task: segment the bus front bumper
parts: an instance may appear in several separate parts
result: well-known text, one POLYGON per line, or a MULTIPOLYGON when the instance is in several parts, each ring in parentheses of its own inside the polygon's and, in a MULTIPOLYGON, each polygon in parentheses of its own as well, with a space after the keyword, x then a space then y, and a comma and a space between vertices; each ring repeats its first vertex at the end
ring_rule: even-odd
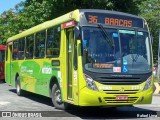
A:
POLYGON ((95 91, 91 90, 86 87, 85 87, 80 91, 79 96, 79 106, 118 106, 140 104, 151 104, 152 100, 152 94, 153 92, 151 88, 147 90, 135 93, 136 94, 108 94, 103 92, 95 91), (126 100, 117 100, 116 97, 118 96, 127 96, 128 99, 126 100))

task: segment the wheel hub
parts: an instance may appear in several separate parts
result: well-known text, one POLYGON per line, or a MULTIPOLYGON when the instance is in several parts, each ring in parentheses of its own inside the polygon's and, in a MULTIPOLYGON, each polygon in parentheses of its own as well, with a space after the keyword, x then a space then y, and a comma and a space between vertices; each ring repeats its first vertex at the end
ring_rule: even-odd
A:
POLYGON ((57 90, 55 93, 55 100, 58 104, 62 104, 61 93, 60 95, 60 90, 57 90))

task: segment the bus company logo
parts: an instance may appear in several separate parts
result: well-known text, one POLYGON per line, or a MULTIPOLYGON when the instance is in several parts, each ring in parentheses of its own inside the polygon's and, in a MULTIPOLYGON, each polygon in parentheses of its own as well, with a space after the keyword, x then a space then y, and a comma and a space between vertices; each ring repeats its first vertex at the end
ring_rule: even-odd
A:
POLYGON ((30 74, 33 74, 33 70, 27 70, 26 72, 30 74))
POLYGON ((52 74, 52 68, 44 66, 42 69, 42 74, 52 74))

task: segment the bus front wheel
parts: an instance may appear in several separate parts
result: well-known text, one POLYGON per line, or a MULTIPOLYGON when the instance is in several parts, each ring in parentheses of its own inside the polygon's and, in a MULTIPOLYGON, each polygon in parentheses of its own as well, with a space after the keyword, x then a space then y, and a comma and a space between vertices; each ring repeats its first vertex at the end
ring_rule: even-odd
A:
POLYGON ((59 109, 64 110, 72 109, 72 105, 71 105, 68 103, 62 101, 62 98, 60 89, 58 85, 56 84, 54 84, 52 88, 52 91, 51 96, 52 102, 55 108, 59 109))
POLYGON ((68 109, 68 104, 62 101, 62 98, 60 89, 58 85, 56 84, 54 84, 52 88, 52 91, 51 96, 52 102, 55 108, 63 110, 68 109))

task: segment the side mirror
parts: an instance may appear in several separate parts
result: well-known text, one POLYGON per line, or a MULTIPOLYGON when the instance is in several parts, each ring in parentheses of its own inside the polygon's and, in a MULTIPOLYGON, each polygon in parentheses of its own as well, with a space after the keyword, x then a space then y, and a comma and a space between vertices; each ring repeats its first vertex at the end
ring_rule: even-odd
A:
POLYGON ((81 39, 80 38, 80 30, 79 26, 75 26, 74 30, 75 36, 75 40, 81 39))

